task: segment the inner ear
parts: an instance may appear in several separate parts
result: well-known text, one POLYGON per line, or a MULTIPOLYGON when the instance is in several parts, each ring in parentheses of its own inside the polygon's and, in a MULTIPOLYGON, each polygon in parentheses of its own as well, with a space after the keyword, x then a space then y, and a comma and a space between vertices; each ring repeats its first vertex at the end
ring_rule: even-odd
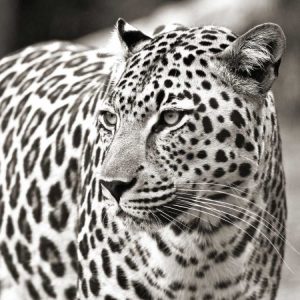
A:
POLYGON ((145 44, 151 40, 151 38, 143 33, 120 18, 117 22, 116 26, 119 38, 121 42, 125 47, 128 52, 133 53, 134 53, 140 50, 145 44))
POLYGON ((284 52, 286 42, 284 33, 278 25, 271 23, 267 23, 255 27, 236 39, 221 55, 223 61, 231 73, 232 72, 237 78, 240 78, 244 81, 248 79, 253 81, 253 84, 257 83, 256 91, 266 93, 271 87, 273 82, 278 75, 278 72, 282 56, 284 52))

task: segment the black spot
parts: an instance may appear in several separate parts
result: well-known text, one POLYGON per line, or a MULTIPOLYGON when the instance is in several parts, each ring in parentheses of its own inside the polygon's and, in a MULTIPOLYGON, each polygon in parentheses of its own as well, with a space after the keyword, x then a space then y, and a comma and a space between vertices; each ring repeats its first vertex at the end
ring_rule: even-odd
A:
POLYGON ((234 99, 235 104, 239 107, 241 107, 239 108, 243 107, 243 105, 240 99, 236 97, 234 99))
POLYGON ((92 275, 89 281, 90 290, 94 296, 98 296, 100 291, 100 283, 97 277, 98 275, 97 266, 96 268, 96 264, 93 259, 92 261, 91 259, 90 266, 90 270, 92 275))
POLYGON ((135 271, 138 271, 138 267, 134 261, 128 256, 126 254, 125 259, 125 261, 129 268, 135 271))
POLYGON ((156 241, 158 249, 166 256, 170 256, 171 254, 171 250, 158 233, 154 234, 153 236, 156 241))
POLYGON ((208 65, 206 60, 202 58, 200 58, 200 60, 199 60, 201 65, 206 68, 208 65))
POLYGON ((53 207, 55 207, 59 201, 62 197, 62 192, 59 181, 57 183, 51 186, 48 194, 48 198, 49 204, 53 207))
POLYGON ((47 238, 42 236, 40 239, 40 243, 39 248, 41 258, 49 263, 51 266, 52 271, 56 276, 61 277, 65 274, 65 269, 64 265, 61 260, 60 253, 58 248, 51 240, 47 238))
POLYGON ((173 290, 174 291, 178 291, 184 289, 184 285, 180 282, 179 281, 176 281, 172 282, 169 286, 169 288, 173 290))
POLYGON ((52 298, 56 298, 57 296, 54 290, 54 288, 51 282, 51 280, 45 272, 39 267, 38 270, 39 274, 41 278, 42 284, 44 290, 47 294, 48 296, 52 298))
POLYGON ((37 138, 32 145, 30 149, 26 155, 24 159, 24 168, 25 176, 27 177, 31 174, 33 170, 36 165, 36 162, 38 158, 40 150, 40 140, 41 139, 37 138))
POLYGON ((206 75, 206 73, 204 71, 200 70, 196 70, 196 74, 200 77, 205 77, 206 75))
POLYGON ((217 140, 222 143, 228 138, 230 137, 230 132, 228 130, 224 129, 222 129, 216 136, 217 140))
POLYGON ((102 266, 103 270, 107 277, 111 277, 112 273, 111 266, 110 257, 108 251, 105 249, 103 249, 101 253, 102 261, 102 266))
POLYGON ((39 300, 41 299, 39 294, 32 282, 29 280, 27 280, 26 283, 27 289, 30 295, 33 300, 39 300))
POLYGON ((36 130, 37 130, 38 126, 41 126, 41 124, 46 114, 42 111, 39 108, 34 114, 27 126, 22 136, 21 142, 22 150, 26 146, 36 130))
POLYGON ((83 278, 81 284, 81 288, 82 292, 86 299, 87 297, 88 299, 88 292, 87 283, 85 278, 83 278))
POLYGON ((216 154, 216 158, 215 156, 216 162, 226 162, 228 159, 224 151, 222 150, 218 150, 216 154))
POLYGON ((140 298, 138 299, 147 300, 152 300, 153 298, 148 289, 141 283, 137 281, 132 281, 132 284, 134 288, 136 295, 140 298))
POLYGON ((248 163, 243 163, 239 165, 239 173, 241 177, 246 177, 250 175, 251 173, 251 165, 248 163))
POLYGON ((224 91, 223 92, 222 90, 221 95, 223 99, 223 100, 228 101, 229 101, 229 97, 227 93, 224 91))
POLYGON ((178 60, 183 56, 179 53, 175 53, 174 56, 173 56, 175 60, 178 60))
POLYGON ((203 117, 202 122, 204 130, 205 133, 209 133, 213 131, 213 129, 211 121, 209 117, 208 116, 204 116, 206 117, 203 117))
POLYGON ((188 153, 186 156, 187 160, 192 160, 194 158, 194 154, 192 153, 188 153))
POLYGON ((58 133, 57 136, 56 140, 56 144, 55 151, 56 149, 55 156, 55 160, 58 166, 61 166, 64 160, 65 152, 64 134, 65 129, 63 125, 62 127, 58 133))
POLYGON ((205 150, 200 150, 197 155, 198 158, 203 159, 207 157, 207 154, 205 150))
POLYGON ((195 127, 194 123, 188 122, 187 125, 190 131, 193 132, 196 130, 196 125, 195 127))
POLYGON ((228 41, 232 42, 236 40, 236 37, 235 37, 231 35, 227 35, 226 37, 228 41))
POLYGON ((87 236, 85 233, 83 238, 79 243, 79 249, 84 259, 87 259, 87 256, 89 252, 89 249, 87 236))
POLYGON ((74 241, 71 241, 67 247, 67 252, 71 259, 71 264, 74 270, 77 271, 77 265, 78 267, 77 260, 77 248, 74 241))
POLYGON ((206 105, 203 103, 201 103, 197 109, 198 112, 205 112, 206 110, 206 105))
POLYGON ((168 88, 172 87, 173 83, 171 80, 167 79, 168 80, 165 80, 164 84, 166 88, 168 88))
POLYGON ((0 247, 0 251, 5 263, 7 268, 11 275, 17 283, 19 280, 19 273, 16 268, 17 264, 13 261, 13 257, 9 251, 9 250, 5 242, 2 242, 0 247))
POLYGON ((231 280, 227 279, 228 280, 222 280, 216 283, 215 283, 214 287, 217 289, 226 289, 232 284, 231 280))
POLYGON ((220 115, 217 117, 217 118, 220 123, 223 123, 224 121, 224 117, 220 115))
POLYGON ((42 205, 41 194, 40 190, 37 185, 36 180, 33 180, 28 190, 26 195, 28 203, 32 208, 32 212, 35 220, 37 223, 41 222, 42 210, 42 205))
POLYGON ((61 203, 61 204, 56 206, 54 210, 49 213, 49 222, 53 229, 54 229, 59 232, 63 230, 67 225, 69 217, 69 211, 65 202, 61 203))
POLYGON ((190 141, 191 145, 195 145, 198 144, 199 140, 195 138, 191 138, 190 141))
POLYGON ((194 170, 196 174, 200 176, 201 174, 202 176, 202 172, 201 169, 197 168, 194 169, 194 170))
POLYGON ((116 270, 117 278, 118 283, 122 289, 127 289, 129 288, 128 281, 127 277, 123 269, 119 266, 118 265, 116 270))
POLYGON ((116 252, 120 253, 122 249, 121 244, 117 242, 115 242, 110 238, 112 237, 108 237, 108 243, 110 248, 112 252, 116 252))
POLYGON ((254 146, 251 142, 247 142, 245 145, 245 149, 249 152, 253 151, 254 150, 254 146))
POLYGON ((223 168, 217 168, 214 172, 214 177, 219 178, 223 176, 224 176, 225 172, 223 168))
POLYGON ((31 265, 31 253, 26 245, 18 241, 15 248, 16 250, 18 261, 29 274, 33 274, 33 271, 31 265))
POLYGON ((233 123, 239 128, 243 127, 241 126, 245 127, 245 121, 241 114, 237 110, 233 110, 233 112, 231 114, 230 118, 233 123))
POLYGON ((209 103, 210 105, 213 109, 217 109, 219 106, 217 100, 214 98, 210 98, 209 103))
POLYGON ((232 163, 229 168, 229 172, 234 172, 237 168, 237 164, 236 163, 232 163))
POLYGON ((51 136, 59 126, 62 119, 65 111, 67 107, 67 105, 65 105, 57 109, 48 117, 46 125, 47 137, 51 136))
POLYGON ((10 197, 10 201, 9 201, 11 208, 15 208, 17 205, 18 200, 20 193, 20 176, 19 172, 18 172, 15 178, 15 183, 11 189, 10 197))
POLYGON ((189 54, 188 57, 184 57, 183 60, 183 61, 186 66, 191 66, 191 65, 194 61, 195 60, 195 56, 191 54, 189 54))
POLYGON ((236 137, 235 141, 235 145, 239 148, 242 148, 244 146, 245 140, 244 136, 241 134, 237 134, 236 137))
POLYGON ((76 298, 77 288, 74 286, 72 286, 68 288, 65 291, 65 295, 67 300, 75 300, 76 298))
POLYGON ((194 93, 193 96, 193 101, 194 105, 198 105, 200 103, 201 99, 199 95, 194 93))
POLYGON ((207 34, 206 34, 202 36, 203 39, 214 40, 218 39, 217 38, 215 35, 207 34))
POLYGON ((75 76, 83 76, 87 74, 95 74, 95 72, 97 72, 103 69, 104 63, 101 61, 93 63, 86 65, 85 65, 81 68, 76 70, 74 73, 75 76))
POLYGON ((225 261, 228 257, 228 253, 225 251, 224 251, 220 253, 215 257, 215 260, 214 258, 215 263, 221 263, 225 261))
POLYGON ((95 233, 96 237, 98 240, 98 241, 102 242, 104 238, 103 234, 101 229, 99 228, 100 229, 96 229, 95 233))
POLYGON ((80 146, 81 139, 82 135, 81 127, 82 126, 78 125, 75 130, 73 134, 73 146, 76 148, 80 146))
POLYGON ((160 90, 157 95, 156 98, 157 110, 159 110, 161 104, 164 99, 165 95, 165 94, 164 90, 160 90))
POLYGON ((46 179, 49 177, 51 169, 51 156, 50 158, 51 150, 51 145, 49 145, 45 151, 42 157, 40 165, 41 167, 43 178, 46 179))
POLYGON ((116 298, 108 294, 106 296, 105 294, 104 300, 118 300, 116 298))
POLYGON ((29 223, 27 219, 27 213, 24 207, 21 207, 21 208, 18 220, 18 225, 20 232, 24 235, 28 242, 31 242, 32 238, 32 231, 29 223))
POLYGON ((175 258, 176 262, 183 267, 187 267, 188 265, 187 261, 184 257, 180 255, 176 255, 175 258))
POLYGON ((207 90, 210 90, 211 88, 211 83, 209 81, 205 80, 203 82, 202 80, 202 84, 201 82, 203 88, 207 90))
POLYGON ((106 208, 103 208, 102 211, 101 216, 101 220, 104 227, 105 228, 107 228, 108 224, 108 218, 106 208))
POLYGON ((203 46, 208 46, 212 45, 212 43, 208 41, 201 41, 199 44, 203 46))
POLYGON ((180 73, 179 69, 171 69, 168 74, 168 76, 177 77, 181 74, 180 73))
POLYGON ((15 229, 14 231, 14 227, 13 225, 11 216, 8 216, 6 228, 6 233, 9 239, 10 238, 13 236, 15 229))

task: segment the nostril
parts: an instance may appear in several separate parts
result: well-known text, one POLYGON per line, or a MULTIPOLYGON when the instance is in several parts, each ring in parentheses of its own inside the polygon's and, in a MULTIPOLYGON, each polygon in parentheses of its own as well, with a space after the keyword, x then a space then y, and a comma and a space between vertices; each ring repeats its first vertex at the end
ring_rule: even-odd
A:
POLYGON ((116 200, 119 203, 121 197, 124 193, 124 192, 128 190, 134 186, 137 180, 138 179, 134 178, 129 182, 115 180, 113 181, 107 181, 101 180, 101 184, 107 189, 116 200))

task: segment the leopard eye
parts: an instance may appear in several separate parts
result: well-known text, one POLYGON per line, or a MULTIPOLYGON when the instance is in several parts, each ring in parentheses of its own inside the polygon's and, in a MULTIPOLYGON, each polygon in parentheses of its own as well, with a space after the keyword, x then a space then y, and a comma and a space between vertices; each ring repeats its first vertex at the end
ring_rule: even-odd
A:
POLYGON ((161 115, 161 119, 165 124, 165 125, 169 126, 173 126, 179 123, 183 116, 183 113, 179 111, 173 111, 169 110, 171 111, 164 111, 161 115))
POLYGON ((117 121, 117 115, 108 111, 104 111, 101 113, 101 117, 102 121, 106 127, 114 127, 116 125, 117 121))

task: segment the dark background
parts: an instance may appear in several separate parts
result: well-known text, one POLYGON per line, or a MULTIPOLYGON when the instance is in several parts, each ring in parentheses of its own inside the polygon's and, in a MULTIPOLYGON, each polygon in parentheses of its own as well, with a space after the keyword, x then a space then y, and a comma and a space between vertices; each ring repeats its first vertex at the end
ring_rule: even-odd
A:
MULTIPOLYGON (((281 126, 284 155, 284 160, 288 186, 288 205, 289 209, 288 232, 289 242, 300 252, 300 105, 300 0, 294 0, 200 0, 48 0, 0 0, 0 57, 31 44, 42 41, 58 39, 63 40, 73 40, 77 42, 99 47, 103 47, 117 19, 121 16, 150 35, 156 26, 166 23, 179 23, 190 26, 206 24, 223 25, 241 34, 253 26, 266 22, 274 22, 279 24, 285 32, 287 37, 287 48, 280 71, 280 75, 273 88, 277 104, 281 126)), ((284 267, 283 278, 278 300, 293 300, 300 299, 300 256, 288 245, 287 250, 286 261, 293 272, 284 267)))

